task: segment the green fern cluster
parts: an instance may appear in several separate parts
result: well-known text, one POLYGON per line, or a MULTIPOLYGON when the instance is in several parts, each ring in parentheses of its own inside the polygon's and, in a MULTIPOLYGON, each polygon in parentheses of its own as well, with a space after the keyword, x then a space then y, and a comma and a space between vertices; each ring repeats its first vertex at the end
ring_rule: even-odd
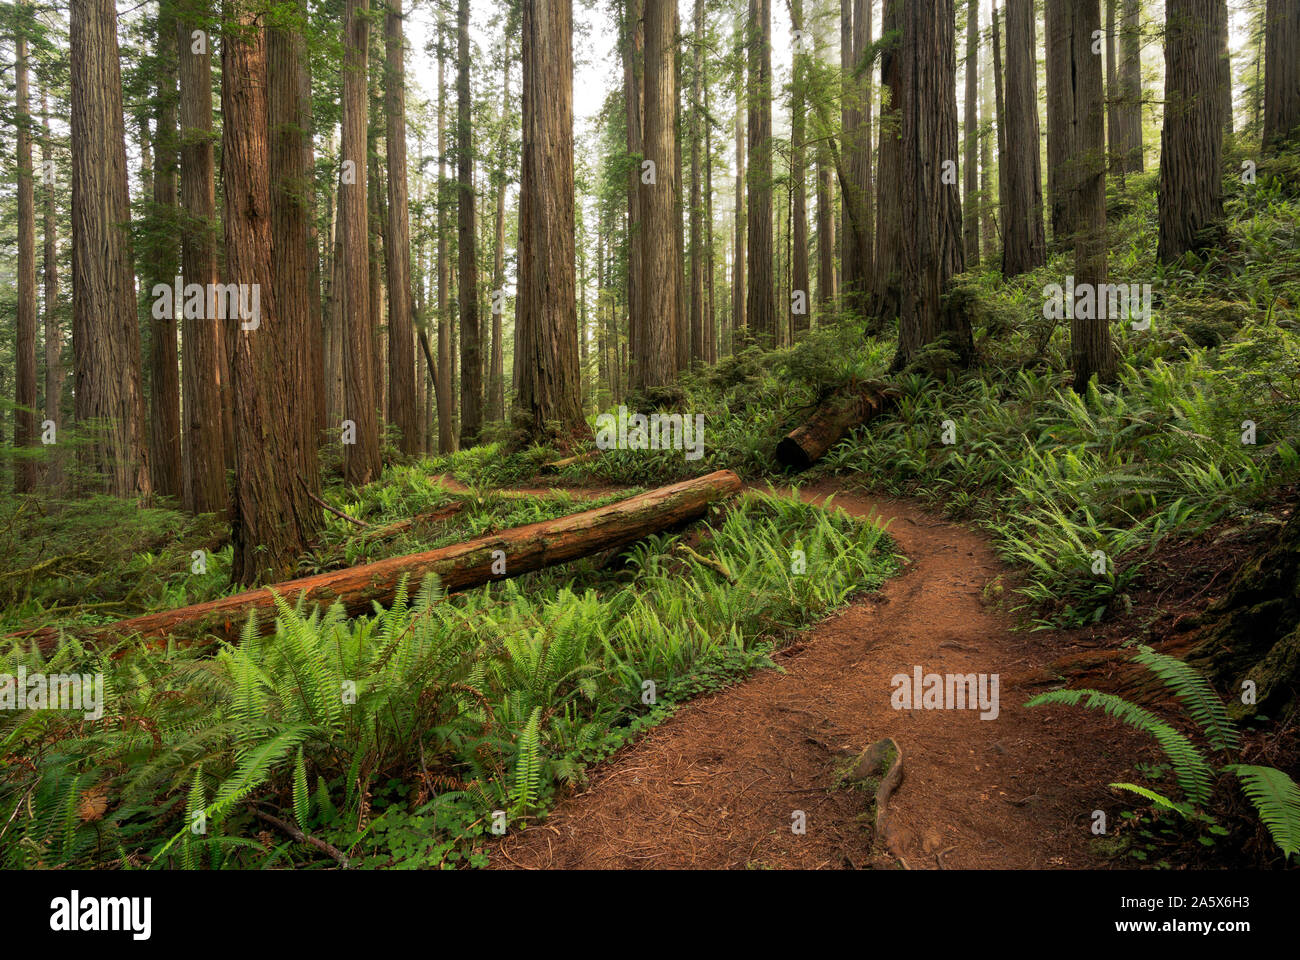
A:
MULTIPOLYGON (((1285 773, 1276 768, 1227 762, 1216 770, 1200 747, 1155 714, 1115 695, 1090 689, 1052 691, 1029 700, 1027 707, 1054 704, 1098 709, 1153 738, 1167 757, 1183 795, 1179 801, 1143 786, 1130 783, 1111 783, 1111 787, 1137 794, 1160 808, 1176 812, 1186 819, 1214 820, 1202 810, 1210 803, 1215 782, 1222 772, 1235 775, 1285 859, 1300 852, 1300 787, 1285 773)), ((1226 758, 1241 748, 1240 734, 1221 701, 1205 678, 1184 662, 1142 645, 1133 659, 1159 677, 1171 691, 1200 730, 1211 752, 1226 758)))
MULTIPOLYGON (((104 673, 107 701, 119 709, 96 722, 45 711, 26 713, 4 731, 1 749, 27 761, 0 780, 0 808, 22 834, 16 843, 0 843, 4 866, 77 865, 117 847, 124 863, 140 859, 126 854, 165 823, 173 823, 159 843, 147 845, 147 862, 159 865, 222 865, 232 853, 258 846, 242 836, 250 797, 288 793, 298 824, 307 827, 314 814, 334 808, 333 789, 342 788, 344 809, 353 809, 379 779, 440 761, 444 731, 467 712, 459 686, 474 655, 464 637, 442 629, 431 613, 442 598, 435 579, 429 579, 412 606, 403 583, 391 609, 349 625, 340 605, 308 615, 277 597, 276 631, 263 638, 250 620, 239 645, 226 645, 211 659, 173 651, 165 659, 129 653, 120 661, 84 650, 82 670, 104 673), (102 821, 85 813, 85 796, 96 789, 114 803, 102 821), (183 814, 168 798, 185 795, 183 814), (309 793, 309 776, 316 780, 316 793, 309 793)), ((29 666, 51 672, 77 654, 70 645, 46 663, 29 666)))
POLYGON ((575 585, 573 569, 510 580, 447 598, 431 579, 410 599, 404 583, 391 607, 349 621, 341 606, 307 611, 279 598, 274 633, 264 638, 250 621, 240 641, 208 656, 180 649, 158 656, 129 643, 104 655, 69 644, 44 662, 34 651, 12 651, 0 668, 104 673, 109 712, 100 722, 47 711, 0 714, 0 752, 14 761, 0 768, 0 867, 142 865, 214 868, 322 861, 320 853, 268 828, 262 812, 335 846, 351 862, 388 866, 396 857, 452 863, 459 854, 449 836, 412 836, 412 831, 462 831, 471 838, 500 809, 515 818, 534 815, 547 804, 557 784, 578 782, 586 765, 668 713, 672 703, 763 666, 774 642, 855 591, 875 587, 895 568, 889 541, 879 528, 791 498, 752 494, 704 531, 694 558, 674 550, 679 537, 654 537, 630 549, 619 572, 587 573, 585 587, 575 585), (642 702, 643 683, 650 679, 659 691, 656 703, 642 702), (709 558, 731 574, 730 580, 695 557, 709 558))

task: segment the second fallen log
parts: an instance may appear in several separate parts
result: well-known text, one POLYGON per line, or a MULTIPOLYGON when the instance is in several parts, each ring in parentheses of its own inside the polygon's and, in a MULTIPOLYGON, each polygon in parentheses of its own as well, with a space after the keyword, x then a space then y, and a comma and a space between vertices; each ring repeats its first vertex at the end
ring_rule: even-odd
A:
POLYGON ((803 470, 822 457, 853 429, 870 421, 892 407, 898 395, 894 388, 878 383, 865 383, 855 387, 847 398, 841 394, 824 403, 806 423, 792 431, 777 444, 775 455, 777 461, 787 468, 803 470))
MULTIPOLYGON (((404 575, 415 586, 434 573, 448 592, 464 590, 630 544, 647 536, 702 518, 710 506, 739 492, 742 483, 735 473, 724 470, 643 493, 616 503, 551 520, 507 529, 459 544, 293 580, 197 604, 76 631, 77 635, 92 642, 136 636, 163 646, 169 637, 181 645, 212 637, 236 641, 251 613, 257 613, 260 627, 267 633, 273 626, 276 593, 292 605, 301 598, 308 604, 331 605, 338 600, 351 617, 372 612, 374 604, 390 605, 404 575)), ((35 641, 46 653, 57 643, 58 633, 53 627, 12 636, 35 641)))

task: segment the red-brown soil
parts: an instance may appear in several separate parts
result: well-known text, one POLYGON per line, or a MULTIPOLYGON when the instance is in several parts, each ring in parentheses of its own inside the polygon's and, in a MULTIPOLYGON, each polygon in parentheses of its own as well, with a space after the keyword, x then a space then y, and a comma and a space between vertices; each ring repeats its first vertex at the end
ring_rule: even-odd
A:
POLYGON ((1024 868, 1105 866, 1089 848, 1093 810, 1104 809, 1114 824, 1118 804, 1105 784, 1125 776, 1134 760, 1153 757, 1146 740, 1095 712, 1055 707, 1025 710, 1024 702, 1063 679, 1048 666, 1082 645, 1083 638, 1062 633, 1013 631, 1011 617, 983 600, 987 583, 1012 576, 982 536, 904 502, 839 491, 825 483, 804 488, 801 496, 819 502, 835 492, 834 504, 859 517, 880 516, 908 561, 902 574, 808 630, 775 656, 783 671, 770 670, 682 708, 673 717, 593 771, 586 787, 560 801, 546 820, 505 838, 492 853, 493 866, 539 868, 825 868, 865 867, 953 868, 1024 868), (890 678, 917 665, 925 672, 999 674, 1000 714, 982 721, 977 710, 894 710, 890 678), (888 806, 893 844, 873 836, 871 796, 864 790, 834 786, 845 758, 884 736, 893 736, 904 756, 904 780, 888 806), (805 812, 806 834, 790 829, 797 809, 805 812))

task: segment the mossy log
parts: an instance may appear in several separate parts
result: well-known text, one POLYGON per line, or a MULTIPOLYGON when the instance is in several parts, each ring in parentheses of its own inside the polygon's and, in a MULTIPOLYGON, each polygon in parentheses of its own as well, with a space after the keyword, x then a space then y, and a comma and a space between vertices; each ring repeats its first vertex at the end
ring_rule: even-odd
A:
POLYGON ((593 461, 599 457, 601 451, 590 451, 543 464, 540 472, 547 473, 557 472, 571 465, 593 461))
MULTIPOLYGON (((724 470, 649 491, 612 504, 551 520, 503 530, 464 543, 293 580, 194 605, 154 613, 102 626, 75 630, 87 642, 112 641, 134 635, 159 648, 170 639, 183 645, 215 637, 236 642, 250 616, 256 613, 261 630, 268 633, 274 625, 275 594, 295 605, 301 598, 307 605, 340 602, 351 617, 372 612, 374 604, 390 605, 404 576, 415 586, 430 574, 436 575, 447 592, 464 590, 630 544, 652 534, 669 530, 703 517, 712 504, 730 497, 742 488, 737 474, 724 470)), ((35 640, 44 653, 59 643, 59 629, 43 628, 11 635, 10 639, 35 640)))
POLYGON ((1240 718, 1259 712, 1275 718, 1294 709, 1300 684, 1300 511, 1296 511, 1277 533, 1260 551, 1237 571, 1223 596, 1200 618, 1204 628, 1187 660, 1209 676, 1215 687, 1227 693, 1229 711, 1240 718), (1254 683, 1255 703, 1242 702, 1248 680, 1254 683))
POLYGON ((895 389, 880 383, 869 382, 855 385, 847 397, 841 394, 824 403, 806 423, 792 431, 778 443, 775 452, 776 460, 787 468, 798 470, 806 469, 823 456, 852 430, 869 422, 892 407, 899 395, 895 389))

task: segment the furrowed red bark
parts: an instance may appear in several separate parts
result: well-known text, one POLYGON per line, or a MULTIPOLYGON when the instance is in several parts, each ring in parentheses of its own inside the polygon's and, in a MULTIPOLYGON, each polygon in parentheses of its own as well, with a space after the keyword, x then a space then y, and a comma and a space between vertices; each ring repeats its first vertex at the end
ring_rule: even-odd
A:
POLYGON ((519 356, 517 406, 528 417, 534 435, 541 436, 556 423, 563 436, 579 436, 590 433, 583 417, 576 300, 572 115, 572 9, 569 0, 523 7, 522 52, 524 93, 520 202, 527 215, 521 218, 519 301, 523 304, 519 356))
POLYGON ((1266 152, 1277 151, 1282 143, 1295 132, 1300 123, 1300 68, 1297 47, 1300 43, 1300 0, 1267 0, 1265 16, 1264 96, 1263 109, 1263 147, 1266 152))
POLYGON ((467 448, 476 445, 482 425, 482 373, 478 319, 476 237, 477 232, 475 202, 473 131, 471 123, 470 78, 469 0, 460 0, 458 10, 457 138, 459 308, 461 348, 460 444, 467 448))
MULTIPOLYGON (((177 130, 178 87, 177 83, 178 39, 175 27, 175 12, 170 3, 159 4, 155 51, 158 57, 157 96, 154 108, 155 125, 153 181, 153 210, 148 218, 154 227, 143 239, 142 278, 146 296, 152 292, 155 282, 170 285, 178 272, 180 247, 170 228, 177 214, 179 142, 177 130)), ((183 494, 180 391, 178 357, 178 319, 184 311, 172 310, 172 316, 151 316, 149 430, 151 475, 155 492, 179 499, 183 494)))
MULTIPOLYGON (((205 6, 197 0, 181 2, 177 21, 180 143, 180 199, 184 214, 181 233, 181 254, 183 282, 207 287, 218 281, 212 109, 211 46, 207 32, 198 26, 204 22, 205 6)), ((224 378, 226 346, 218 323, 198 316, 181 318, 182 347, 183 471, 183 502, 189 512, 226 514, 227 510, 226 452, 233 443, 230 419, 222 401, 229 388, 224 378)))
POLYGON ((749 335, 761 345, 772 346, 776 340, 777 328, 773 263, 772 208, 772 155, 771 0, 749 0, 749 39, 748 139, 749 167, 747 174, 748 285, 746 310, 749 335))
POLYGON ((130 236, 123 227, 130 219, 116 8, 107 0, 77 0, 69 7, 71 88, 73 337, 75 414, 78 422, 89 426, 93 442, 78 449, 83 468, 104 478, 91 484, 116 497, 148 496, 152 491, 145 435, 145 401, 142 384, 140 341, 130 236))
MULTIPOLYGON (((1023 144, 1036 144, 1039 140, 1036 83, 1034 4, 1028 0, 1007 0, 1006 71, 1005 95, 1007 152, 999 161, 1006 166, 1003 272, 1004 277, 1015 277, 1045 263, 1046 255, 1038 150, 1019 148, 1023 144)), ((1061 55, 1069 55, 1067 47, 1061 55)))
POLYGON ((1214 245, 1224 215, 1221 172, 1222 138, 1221 100, 1214 94, 1218 65, 1217 6, 1215 0, 1170 0, 1166 5, 1166 104, 1161 139, 1160 181, 1158 191, 1158 259, 1169 264, 1187 253, 1214 245))
POLYGON ((403 14, 400 0, 391 0, 385 8, 385 71, 384 78, 387 163, 388 235, 385 250, 388 285, 389 330, 388 345, 388 416, 400 432, 400 448, 405 455, 419 454, 421 437, 416 392, 411 283, 409 204, 407 172, 406 113, 405 99, 403 14))
POLYGON ((344 444, 344 471, 347 482, 357 487, 378 478, 381 468, 374 379, 376 368, 373 347, 373 316, 371 312, 368 222, 367 78, 369 42, 369 0, 346 0, 344 16, 344 40, 341 117, 342 137, 340 160, 349 166, 340 186, 339 215, 342 267, 339 295, 343 329, 344 421, 352 421, 355 427, 354 443, 344 444))
POLYGON ((675 220, 679 167, 675 162, 676 45, 671 13, 665 0, 648 0, 645 8, 643 78, 644 83, 642 148, 645 160, 654 164, 652 182, 647 182, 651 168, 646 168, 638 187, 642 238, 640 305, 645 312, 638 330, 638 350, 634 363, 634 387, 664 386, 677 378, 678 286, 682 280, 674 233, 680 226, 675 220))

